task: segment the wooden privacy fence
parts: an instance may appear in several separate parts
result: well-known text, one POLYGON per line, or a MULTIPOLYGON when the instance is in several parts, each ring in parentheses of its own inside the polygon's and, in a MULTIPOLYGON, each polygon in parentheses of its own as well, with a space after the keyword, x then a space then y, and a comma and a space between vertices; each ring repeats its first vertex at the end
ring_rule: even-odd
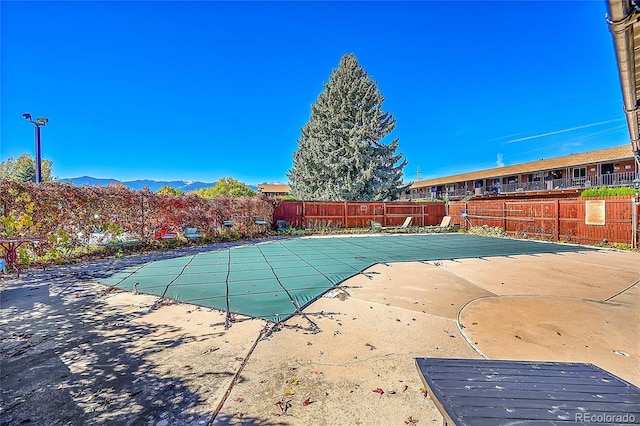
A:
POLYGON ((572 242, 583 244, 596 244, 604 241, 630 244, 636 247, 638 243, 640 206, 629 196, 615 196, 613 197, 507 200, 475 200, 455 202, 449 202, 448 207, 453 223, 464 227, 485 225, 504 229, 509 235, 547 240, 572 242), (462 212, 466 212, 469 222, 462 217, 462 212))
POLYGON ((275 223, 280 220, 284 221, 296 228, 307 229, 330 228, 357 228, 370 227, 372 220, 379 222, 386 226, 401 226, 407 217, 413 217, 411 226, 427 226, 440 224, 446 210, 446 204, 437 202, 428 203, 406 202, 330 202, 308 201, 282 201, 275 209, 273 218, 275 223))
POLYGON ((640 237, 640 203, 634 203, 630 196, 614 196, 594 198, 555 198, 452 201, 447 204, 435 202, 429 203, 409 202, 329 202, 307 201, 282 201, 275 209, 273 218, 274 223, 281 220, 296 228, 306 229, 331 228, 358 228, 369 227, 372 219, 386 226, 400 226, 409 215, 413 217, 412 226, 437 226, 445 215, 452 216, 452 224, 465 228, 484 225, 501 228, 511 236, 545 240, 573 242, 583 244, 596 244, 604 241, 629 244, 637 248, 640 237), (463 211, 467 214, 468 222, 462 216, 463 211))

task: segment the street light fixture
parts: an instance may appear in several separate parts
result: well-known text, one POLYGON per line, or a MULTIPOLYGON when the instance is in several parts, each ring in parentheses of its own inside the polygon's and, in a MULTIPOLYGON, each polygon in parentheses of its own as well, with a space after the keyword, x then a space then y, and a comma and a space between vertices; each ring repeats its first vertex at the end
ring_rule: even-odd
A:
POLYGON ((636 177, 633 181, 635 188, 635 196, 637 202, 638 200, 640 189, 640 177, 636 177))
POLYGON ((40 127, 47 126, 48 118, 39 117, 34 121, 30 113, 23 113, 22 115, 24 119, 28 121, 34 125, 35 139, 35 155, 36 183, 42 183, 41 168, 41 144, 40 127))

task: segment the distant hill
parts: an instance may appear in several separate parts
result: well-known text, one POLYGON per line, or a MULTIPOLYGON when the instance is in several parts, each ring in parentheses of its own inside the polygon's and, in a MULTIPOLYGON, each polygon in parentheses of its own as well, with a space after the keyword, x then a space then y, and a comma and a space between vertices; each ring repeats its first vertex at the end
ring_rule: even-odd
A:
MULTIPOLYGON (((180 189, 185 193, 204 188, 215 186, 216 182, 210 183, 195 181, 168 181, 146 180, 120 181, 116 179, 100 178, 96 178, 88 176, 83 176, 81 177, 61 179, 62 182, 71 182, 75 185, 106 186, 113 183, 116 184, 123 184, 128 187, 135 190, 140 190, 147 186, 153 192, 155 192, 163 186, 168 186, 175 189, 180 189)), ((257 191, 257 186, 253 185, 248 185, 252 190, 257 191)))
POLYGON ((179 189, 186 193, 187 192, 214 186, 216 182, 210 183, 195 181, 169 181, 147 180, 121 181, 116 179, 100 178, 96 178, 88 176, 83 176, 79 177, 62 179, 62 182, 70 182, 75 185, 106 186, 113 183, 116 184, 123 184, 128 187, 135 190, 140 190, 147 186, 152 192, 155 192, 163 186, 168 186, 175 189, 179 189))

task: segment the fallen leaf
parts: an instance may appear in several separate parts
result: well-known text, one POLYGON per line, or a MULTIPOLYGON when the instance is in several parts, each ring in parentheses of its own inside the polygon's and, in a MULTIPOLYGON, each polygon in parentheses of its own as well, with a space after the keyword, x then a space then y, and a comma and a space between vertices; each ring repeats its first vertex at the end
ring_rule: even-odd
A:
POLYGON ((307 405, 311 404, 310 398, 306 398, 303 402, 304 407, 305 406, 309 406, 307 405))
POLYGON ((428 392, 426 388, 426 386, 425 388, 424 386, 420 388, 420 390, 423 394, 425 398, 428 396, 428 392))
POLYGON ((405 424, 410 425, 408 424, 413 425, 417 424, 418 420, 419 419, 415 419, 411 416, 410 415, 406 421, 405 419, 405 424))
POLYGON ((384 393, 384 392, 381 388, 377 388, 373 390, 373 392, 378 393, 381 395, 385 394, 384 393))
POLYGON ((245 400, 243 398, 239 397, 240 398, 236 398, 235 401, 237 403, 241 403, 245 400))
POLYGON ((286 396, 290 396, 295 395, 295 392, 291 391, 292 390, 288 390, 284 392, 285 397, 286 396))
POLYGON ((405 392, 408 388, 407 384, 406 386, 405 384, 403 387, 403 392, 405 392))
POLYGON ((372 350, 376 349, 376 347, 369 343, 367 343, 364 345, 370 348, 370 350, 372 350))
POLYGON ((289 407, 291 407, 290 401, 282 399, 275 403, 280 407, 282 413, 285 413, 289 407))

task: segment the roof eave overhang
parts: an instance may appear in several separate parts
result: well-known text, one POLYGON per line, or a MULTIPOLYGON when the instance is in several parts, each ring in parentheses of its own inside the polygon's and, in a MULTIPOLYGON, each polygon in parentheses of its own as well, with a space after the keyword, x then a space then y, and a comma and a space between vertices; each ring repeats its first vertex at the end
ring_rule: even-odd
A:
POLYGON ((607 0, 608 12, 607 21, 613 37, 623 98, 625 111, 632 149, 636 161, 640 164, 640 124, 639 120, 640 102, 638 79, 640 71, 638 67, 640 60, 640 35, 640 10, 636 8, 632 0, 607 0), (635 36, 637 32, 639 36, 637 40, 635 36))

